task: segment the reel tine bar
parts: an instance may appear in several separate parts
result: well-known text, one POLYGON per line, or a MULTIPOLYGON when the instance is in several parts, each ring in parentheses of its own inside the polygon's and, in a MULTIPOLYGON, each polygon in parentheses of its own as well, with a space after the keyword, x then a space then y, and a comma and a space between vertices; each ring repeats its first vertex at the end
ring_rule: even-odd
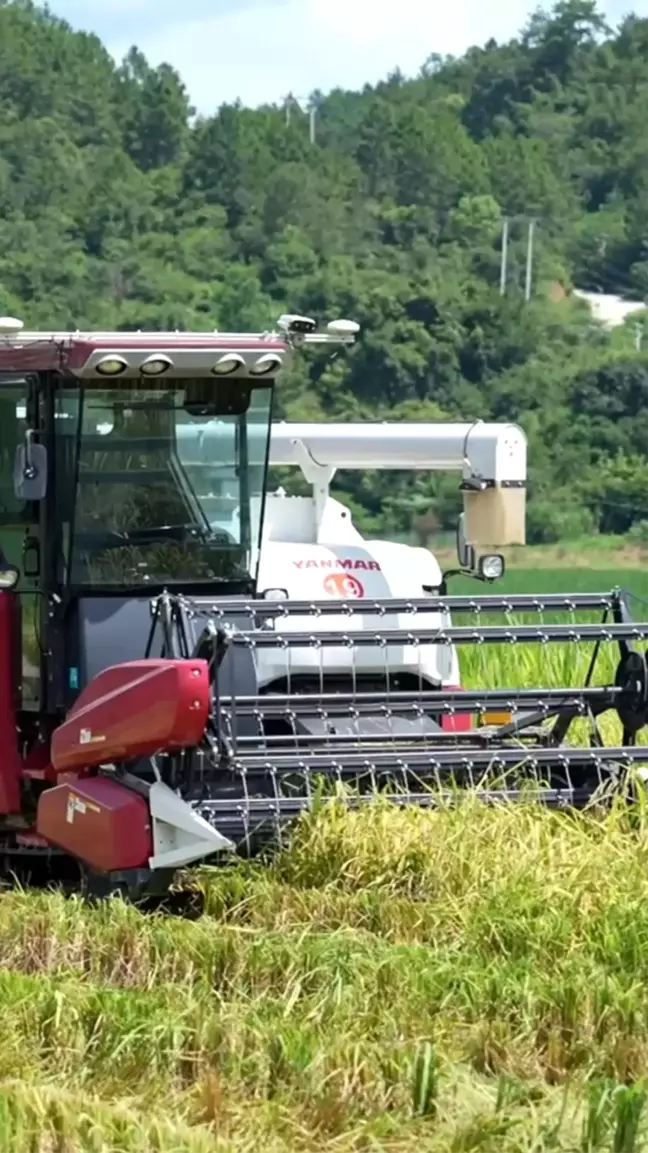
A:
POLYGON ((631 643, 648 639, 648 622, 633 622, 625 596, 617 589, 609 593, 438 597, 413 600, 237 601, 159 597, 153 604, 152 638, 159 618, 165 650, 206 657, 211 664, 214 708, 205 744, 202 800, 222 831, 231 827, 247 838, 259 823, 277 829, 310 806, 321 782, 355 789, 349 803, 363 805, 377 789, 398 787, 393 803, 432 806, 455 795, 455 787, 475 789, 484 801, 520 800, 528 795, 528 783, 539 786, 538 798, 546 804, 583 806, 604 787, 620 782, 632 767, 648 763, 648 751, 632 743, 648 716, 648 676, 644 654, 633 650, 631 643), (594 643, 596 657, 602 641, 615 642, 620 654, 616 675, 607 684, 591 685, 589 670, 583 687, 454 689, 431 683, 416 665, 427 653, 457 646, 594 643), (479 623, 488 614, 571 614, 570 623, 479 623), (623 721, 623 740, 605 748, 596 722, 608 710, 614 710, 623 721), (255 670, 256 682, 232 681, 226 670, 228 656, 243 648, 249 653, 247 668, 255 670), (589 728, 589 747, 565 746, 566 733, 577 718, 589 728), (475 624, 450 624, 450 613, 478 618, 475 624), (599 623, 574 619, 588 611, 604 615, 599 623), (394 647, 402 649, 396 671, 388 664, 394 647), (383 655, 363 665, 371 648, 383 655), (266 666, 275 671, 264 681, 258 671, 266 666), (381 688, 376 682, 381 661, 385 664, 381 688), (403 627, 402 618, 410 616, 413 627, 403 627), (218 797, 223 786, 234 798, 218 797))

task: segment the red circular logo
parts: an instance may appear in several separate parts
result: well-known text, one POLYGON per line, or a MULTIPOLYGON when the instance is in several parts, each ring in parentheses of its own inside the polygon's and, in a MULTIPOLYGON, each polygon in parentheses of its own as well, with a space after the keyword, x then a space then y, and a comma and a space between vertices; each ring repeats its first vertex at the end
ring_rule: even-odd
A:
POLYGON ((360 581, 354 576, 349 575, 345 573, 335 573, 327 576, 324 581, 324 589, 327 594, 342 599, 349 599, 360 598, 364 596, 364 587, 360 581))

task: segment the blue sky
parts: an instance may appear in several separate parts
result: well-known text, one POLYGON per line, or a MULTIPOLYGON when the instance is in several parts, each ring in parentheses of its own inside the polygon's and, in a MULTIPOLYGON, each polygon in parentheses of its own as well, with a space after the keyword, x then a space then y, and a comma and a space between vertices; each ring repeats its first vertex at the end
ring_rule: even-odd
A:
MULTIPOLYGON (((140 47, 153 65, 167 60, 181 73, 197 111, 208 114, 224 102, 240 98, 246 105, 281 101, 288 91, 305 98, 313 89, 327 91, 334 87, 359 88, 366 82, 376 82, 398 66, 405 75, 415 74, 429 53, 460 53, 473 43, 482 43, 491 36, 501 40, 517 33, 540 0, 180 0, 49 0, 50 9, 75 27, 97 33, 118 60, 133 43, 140 47)), ((629 11, 648 17, 648 0, 603 0, 598 6, 613 26, 629 11)))

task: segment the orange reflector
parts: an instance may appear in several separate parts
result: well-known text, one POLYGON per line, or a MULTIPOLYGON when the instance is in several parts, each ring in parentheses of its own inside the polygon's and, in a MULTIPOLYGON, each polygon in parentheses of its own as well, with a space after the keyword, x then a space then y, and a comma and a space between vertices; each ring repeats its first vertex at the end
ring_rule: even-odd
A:
POLYGON ((479 726, 494 725, 502 725, 510 723, 513 718, 513 714, 507 711, 503 712, 493 712, 489 711, 480 715, 479 722, 479 726))

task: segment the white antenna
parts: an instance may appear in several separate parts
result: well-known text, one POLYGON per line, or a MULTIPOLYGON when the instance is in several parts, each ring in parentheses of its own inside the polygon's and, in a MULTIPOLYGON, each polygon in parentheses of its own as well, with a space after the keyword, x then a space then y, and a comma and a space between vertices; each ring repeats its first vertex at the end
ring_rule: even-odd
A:
POLYGON ((12 317, 0 317, 0 336, 15 336, 23 329, 24 323, 19 319, 12 317))
POLYGON ((337 336, 350 336, 358 334, 360 330, 360 325, 356 322, 344 319, 338 319, 332 321, 327 324, 327 329, 330 334, 337 336))

